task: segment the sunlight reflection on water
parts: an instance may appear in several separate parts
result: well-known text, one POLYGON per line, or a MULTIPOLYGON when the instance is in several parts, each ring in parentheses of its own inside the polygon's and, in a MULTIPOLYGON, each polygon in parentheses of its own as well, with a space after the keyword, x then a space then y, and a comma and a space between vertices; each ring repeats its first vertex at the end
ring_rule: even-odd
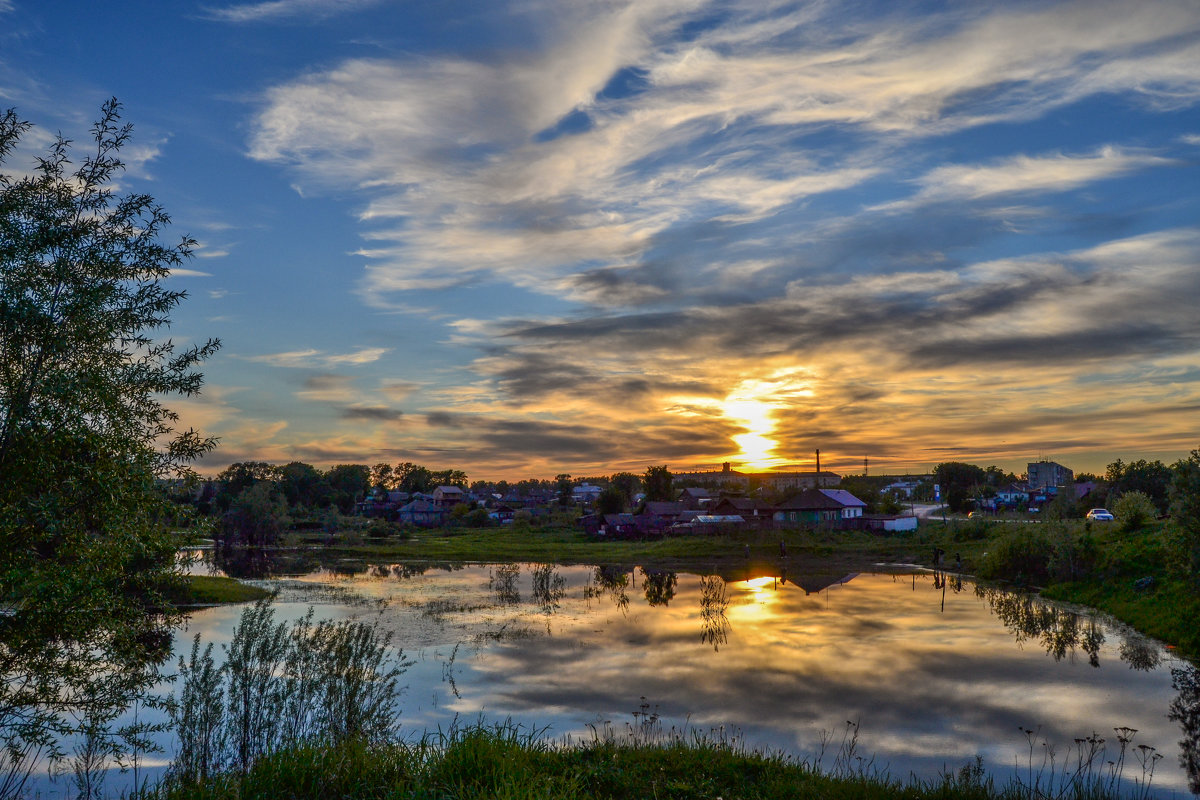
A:
MULTIPOLYGON (((862 724, 858 750, 897 777, 938 775, 943 769, 956 769, 979 755, 998 780, 1006 781, 1029 751, 1020 728, 1040 728, 1040 735, 1065 751, 1075 738, 1125 725, 1139 730, 1135 744, 1151 744, 1164 754, 1153 783, 1159 792, 1187 794, 1187 779, 1177 764, 1180 729, 1165 716, 1174 696, 1169 668, 1180 664, 1162 647, 1090 616, 1078 616, 1046 603, 927 573, 697 576, 614 567, 483 565, 455 568, 419 568, 353 563, 273 580, 279 618, 299 618, 313 604, 320 618, 365 618, 392 632, 414 663, 404 677, 403 730, 412 736, 459 721, 508 720, 545 730, 552 737, 590 738, 592 724, 626 725, 644 697, 665 726, 738 729, 747 744, 814 757, 825 730, 838 742, 848 720, 862 724)), ((182 653, 196 633, 206 642, 226 643, 241 608, 197 610, 176 640, 182 653)))

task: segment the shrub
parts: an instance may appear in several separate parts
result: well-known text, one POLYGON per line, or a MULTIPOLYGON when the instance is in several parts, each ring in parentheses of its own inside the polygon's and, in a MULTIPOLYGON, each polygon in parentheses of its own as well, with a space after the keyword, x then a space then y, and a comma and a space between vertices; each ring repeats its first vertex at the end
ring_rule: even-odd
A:
POLYGON ((1122 494, 1113 507, 1114 516, 1122 522, 1122 528, 1126 531, 1133 531, 1141 528, 1156 517, 1157 509, 1150 497, 1141 491, 1132 491, 1122 494))
POLYGON ((978 575, 986 579, 999 579, 1011 581, 1020 585, 1046 584, 1050 577, 1050 562, 1056 550, 1049 538, 1037 534, 1026 528, 1008 534, 998 539, 980 561, 978 575))

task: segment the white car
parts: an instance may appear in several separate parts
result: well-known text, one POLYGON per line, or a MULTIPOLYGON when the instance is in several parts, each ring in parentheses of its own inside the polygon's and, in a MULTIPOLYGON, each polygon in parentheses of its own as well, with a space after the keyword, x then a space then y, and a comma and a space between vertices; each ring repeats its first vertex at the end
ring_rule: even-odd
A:
POLYGON ((1086 519, 1097 521, 1114 521, 1114 515, 1106 509, 1100 508, 1096 508, 1090 510, 1086 515, 1086 519))

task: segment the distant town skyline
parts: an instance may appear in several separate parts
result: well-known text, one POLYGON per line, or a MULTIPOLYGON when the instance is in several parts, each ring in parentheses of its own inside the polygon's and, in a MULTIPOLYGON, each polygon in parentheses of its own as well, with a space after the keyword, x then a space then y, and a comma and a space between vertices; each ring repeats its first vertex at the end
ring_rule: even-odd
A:
POLYGON ((189 292, 168 334, 181 343, 221 337, 201 397, 168 403, 222 445, 197 468, 210 475, 232 462, 418 463, 489 479, 641 472, 654 463, 677 471, 808 467, 818 446, 826 470, 923 473, 942 461, 965 461, 1019 471, 1041 456, 1090 473, 1119 458, 1175 461, 1200 445, 1200 19, 1195 2, 1019 2, 999 4, 528 0, 496 3, 288 0, 166 3, 0 0, 0 108, 12 107, 37 126, 5 169, 23 169, 59 130, 83 151, 101 102, 115 95, 135 129, 120 190, 152 193, 174 218, 167 237, 196 236, 196 256, 168 280, 189 292))

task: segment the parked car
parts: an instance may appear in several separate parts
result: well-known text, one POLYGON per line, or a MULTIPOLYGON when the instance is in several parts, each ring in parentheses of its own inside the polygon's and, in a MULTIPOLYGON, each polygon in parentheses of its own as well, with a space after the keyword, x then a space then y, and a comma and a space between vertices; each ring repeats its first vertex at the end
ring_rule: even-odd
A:
POLYGON ((1095 508, 1086 513, 1086 519, 1097 521, 1112 521, 1115 519, 1113 514, 1104 508, 1095 508))

